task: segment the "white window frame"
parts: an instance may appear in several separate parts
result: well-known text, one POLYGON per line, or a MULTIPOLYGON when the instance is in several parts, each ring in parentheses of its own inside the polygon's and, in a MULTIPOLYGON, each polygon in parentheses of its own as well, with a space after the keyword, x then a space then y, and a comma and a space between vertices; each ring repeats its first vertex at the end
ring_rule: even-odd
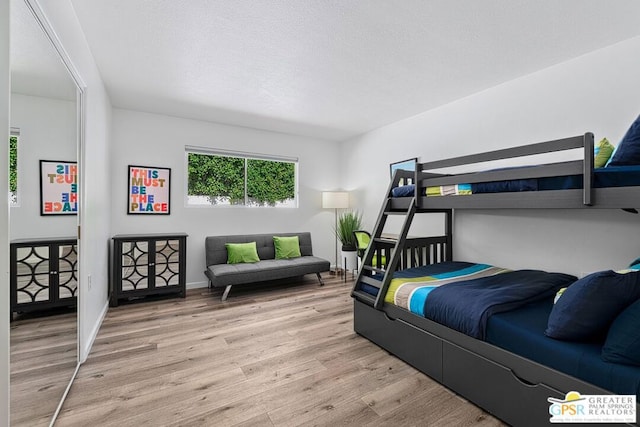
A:
POLYGON ((237 151, 194 146, 185 146, 184 167, 184 206, 188 208, 245 208, 290 209, 299 207, 299 158, 293 157, 237 151), (245 195, 245 202, 241 205, 219 204, 204 204, 190 203, 188 191, 188 173, 189 169, 188 160, 189 153, 218 156, 241 158, 245 159, 244 167, 245 167, 244 179, 245 195), (247 160, 262 160, 291 163, 294 163, 294 186, 294 199, 291 205, 261 206, 257 206, 248 204, 246 189, 247 187, 247 160))

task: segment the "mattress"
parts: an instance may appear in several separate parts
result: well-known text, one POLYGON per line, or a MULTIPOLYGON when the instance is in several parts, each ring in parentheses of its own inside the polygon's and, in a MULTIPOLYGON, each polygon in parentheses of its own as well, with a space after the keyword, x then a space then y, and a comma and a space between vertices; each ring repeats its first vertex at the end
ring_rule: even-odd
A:
MULTIPOLYGON (((518 179, 503 181, 468 184, 459 184, 434 187, 428 187, 425 191, 426 196, 449 195, 464 195, 471 194, 552 190, 577 189, 583 188, 583 175, 570 175, 569 176, 523 179, 518 179)), ((634 186, 640 186, 640 164, 630 166, 616 166, 594 169, 594 177, 593 188, 600 188, 634 186)), ((392 189, 392 197, 406 197, 413 196, 414 190, 414 185, 406 185, 392 189)))
MULTIPOLYGON (((544 335, 550 311, 553 305, 553 296, 548 296, 542 299, 509 310, 491 314, 486 321, 483 340, 506 350, 617 394, 634 395, 640 398, 640 367, 607 362, 601 359, 602 341, 584 342, 575 342, 555 340, 544 335)), ((395 272, 394 278, 415 279, 425 276, 436 276, 445 277, 452 272, 472 268, 478 265, 462 262, 446 262, 395 272)), ((372 295, 376 296, 379 288, 363 283, 361 289, 372 295)), ((440 323, 445 324, 432 316, 424 316, 440 323)), ((381 280, 382 276, 373 277, 381 280)), ((505 273, 499 273, 503 278, 505 273)))
POLYGON ((553 305, 552 298, 541 302, 534 303, 515 310, 492 315, 488 320, 486 330, 486 341, 499 347, 597 386, 617 394, 640 396, 640 367, 606 362, 601 359, 602 342, 574 342, 555 340, 544 335, 549 314, 553 305))
POLYGON ((394 304, 415 314, 435 321, 448 327, 476 338, 484 339, 487 320, 492 314, 513 309, 553 295, 562 287, 567 286, 577 279, 573 276, 561 273, 552 273, 540 270, 510 270, 485 264, 479 264, 460 262, 444 262, 442 263, 395 272, 385 296, 385 302, 394 304))

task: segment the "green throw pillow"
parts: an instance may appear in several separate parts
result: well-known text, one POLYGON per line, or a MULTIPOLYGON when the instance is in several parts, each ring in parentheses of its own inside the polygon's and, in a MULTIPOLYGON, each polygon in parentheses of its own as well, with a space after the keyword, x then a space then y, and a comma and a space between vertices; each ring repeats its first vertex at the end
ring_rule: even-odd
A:
POLYGON ((229 243, 225 244, 227 251, 228 256, 227 261, 228 264, 246 263, 252 263, 260 261, 257 251, 256 242, 242 243, 229 243))
POLYGON ((608 138, 603 138, 594 148, 594 168, 600 168, 605 166, 612 154, 614 150, 614 148, 607 139, 608 138))
POLYGON ((300 257, 301 255, 299 244, 299 240, 298 236, 289 236, 285 237, 281 236, 274 236, 273 238, 275 250, 275 259, 287 259, 291 258, 300 257))

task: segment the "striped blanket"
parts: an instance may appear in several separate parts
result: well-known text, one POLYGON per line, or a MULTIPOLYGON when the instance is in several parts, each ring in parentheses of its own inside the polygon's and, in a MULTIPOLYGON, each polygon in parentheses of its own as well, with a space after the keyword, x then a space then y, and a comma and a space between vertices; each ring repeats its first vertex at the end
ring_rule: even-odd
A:
POLYGON ((472 195, 472 188, 471 184, 452 184, 454 185, 431 186, 427 187, 425 191, 426 196, 436 196, 459 195, 472 195))
POLYGON ((484 264, 474 264, 462 262, 447 262, 396 272, 385 297, 385 302, 399 306, 415 314, 432 320, 476 338, 484 339, 487 320, 492 314, 516 309, 522 306, 554 295, 560 288, 565 287, 577 279, 573 276, 561 273, 552 273, 539 270, 511 270, 484 264))
POLYGON ((424 307, 429 294, 435 289, 445 284, 456 282, 463 280, 467 281, 475 279, 494 275, 510 271, 506 269, 485 264, 470 264, 470 266, 447 272, 425 276, 406 278, 396 278, 392 279, 384 301, 401 307, 421 316, 425 317, 424 307))

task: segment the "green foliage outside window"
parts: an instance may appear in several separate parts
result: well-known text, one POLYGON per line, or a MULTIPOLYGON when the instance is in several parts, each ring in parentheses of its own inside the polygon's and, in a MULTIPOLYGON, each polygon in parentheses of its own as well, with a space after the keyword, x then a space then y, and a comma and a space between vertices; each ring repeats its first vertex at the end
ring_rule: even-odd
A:
POLYGON ((259 205, 266 205, 273 206, 278 202, 282 202, 295 197, 295 165, 291 163, 262 160, 248 159, 247 166, 247 194, 250 200, 259 205))
POLYGON ((278 203, 290 201, 295 199, 295 163, 194 153, 188 153, 188 196, 205 196, 210 204, 248 205, 259 206, 274 206, 278 203))
POLYGON ((229 157, 190 153, 188 155, 188 195, 203 196, 207 196, 212 204, 216 204, 219 199, 225 200, 232 204, 244 204, 244 159, 229 157))
POLYGON ((17 183, 18 179, 17 174, 17 146, 18 140, 17 136, 10 136, 9 145, 9 181, 10 203, 17 203, 17 183))

